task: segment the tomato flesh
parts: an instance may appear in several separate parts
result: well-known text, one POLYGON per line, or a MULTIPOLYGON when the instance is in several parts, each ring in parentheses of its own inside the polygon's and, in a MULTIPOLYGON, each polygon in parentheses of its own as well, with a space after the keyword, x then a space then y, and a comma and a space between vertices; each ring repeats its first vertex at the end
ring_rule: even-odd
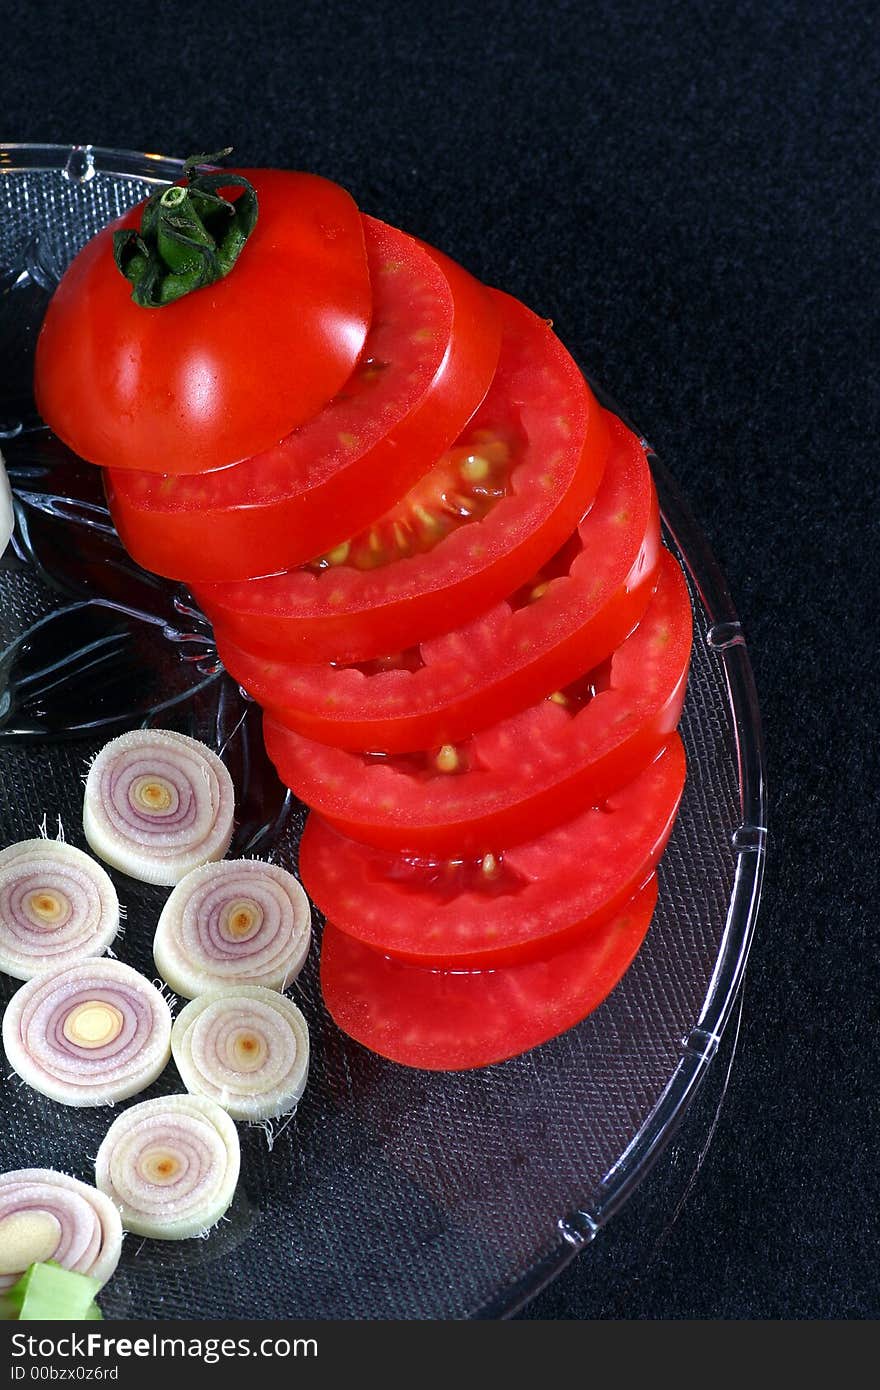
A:
POLYGON ((110 471, 108 493, 114 520, 128 549, 140 564, 168 577, 205 582, 238 580, 285 570, 312 559, 376 519, 432 467, 481 402, 492 380, 500 348, 500 320, 488 291, 453 261, 374 219, 363 218, 374 304, 373 321, 355 369, 337 396, 316 417, 266 451, 208 477, 159 478, 110 471))
POLYGON ((327 922, 323 936, 321 962, 321 986, 328 1012, 343 1032, 377 1054, 406 1066, 437 1071, 479 1068, 511 1058, 548 1041, 582 1021, 606 999, 632 963, 647 934, 656 905, 657 883, 655 875, 613 921, 540 960, 486 971, 439 971, 402 963, 372 951, 327 922))
POLYGON ((483 519, 502 498, 510 494, 512 469, 521 441, 513 429, 507 434, 477 430, 465 445, 460 443, 443 454, 426 476, 371 525, 329 553, 319 556, 307 567, 317 574, 343 566, 361 571, 373 571, 412 556, 428 554, 457 529, 483 519))
POLYGON ((300 869, 306 890, 326 917, 367 948, 411 963, 440 968, 476 969, 541 957, 576 934, 609 920, 646 880, 660 859, 674 824, 684 784, 685 762, 681 741, 674 735, 664 751, 640 775, 597 807, 589 807, 558 827, 514 846, 500 847, 488 859, 446 860, 380 850, 349 840, 316 815, 309 816, 300 847, 300 869))
POLYGON ((194 473, 221 468, 270 447, 321 409, 349 378, 363 346, 371 314, 372 296, 360 215, 348 192, 315 175, 271 170, 242 170, 258 191, 258 221, 231 272, 223 279, 159 309, 142 309, 131 300, 131 286, 113 262, 113 231, 141 226, 142 204, 90 240, 70 265, 51 301, 36 345, 35 384, 38 407, 47 423, 79 456, 99 465, 164 474, 194 473))
POLYGON ((411 754, 378 755, 353 752, 316 743, 264 716, 264 737, 267 751, 283 781, 304 801, 350 837, 380 847, 446 855, 483 853, 551 827, 628 781, 652 758, 678 723, 684 698, 691 643, 690 602, 680 569, 668 552, 663 552, 657 588, 641 623, 601 669, 554 696, 473 735, 463 744, 411 754))
POLYGON ((220 630, 217 635, 220 655, 227 670, 281 724, 318 741, 349 749, 375 749, 398 752, 443 745, 460 739, 549 695, 608 657, 639 621, 654 589, 660 550, 659 513, 645 454, 637 438, 615 417, 609 418, 612 444, 598 496, 569 544, 518 593, 452 633, 421 643, 410 651, 356 666, 307 665, 257 656, 243 650, 220 630))
MULTIPOLYGON (((317 573, 304 569, 243 584, 195 585, 195 595, 221 635, 250 652, 305 662, 360 661, 405 648, 470 620, 525 582, 564 542, 596 495, 608 451, 608 422, 578 369, 548 325, 511 297, 491 291, 502 318, 503 334, 498 368, 489 393, 457 443, 466 452, 480 450, 487 438, 503 441, 512 451, 507 492, 480 520, 458 526, 427 550, 365 571, 343 561, 317 573)), ((437 463, 441 491, 447 476, 447 460, 437 463)))

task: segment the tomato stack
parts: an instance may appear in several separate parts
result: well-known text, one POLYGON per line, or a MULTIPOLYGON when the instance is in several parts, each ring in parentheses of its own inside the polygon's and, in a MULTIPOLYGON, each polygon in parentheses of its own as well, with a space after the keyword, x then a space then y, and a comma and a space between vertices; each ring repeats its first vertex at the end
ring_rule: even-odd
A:
MULTIPOLYGON (((642 443, 600 405, 549 324, 511 297, 483 286, 432 247, 360 213, 344 191, 315 177, 249 169, 244 180, 260 202, 257 223, 232 270, 159 308, 135 304, 101 234, 78 257, 51 304, 37 352, 38 398, 47 420, 78 452, 107 468, 107 493, 119 534, 143 566, 188 584, 211 620, 225 667, 263 705, 266 748, 285 783, 312 808, 299 854, 303 883, 327 919, 320 966, 325 1002, 339 1026, 370 1048, 403 1064, 442 1070, 487 1065, 550 1039, 587 1015, 617 983, 643 941, 657 899, 656 868, 675 820, 686 772, 677 727, 690 663, 691 609, 680 567, 661 545, 657 501, 642 443), (101 427, 80 428, 75 402, 87 378, 108 403, 101 427)), ((152 216, 136 208, 121 228, 131 238, 152 216)), ((181 266, 166 254, 158 270, 179 275, 181 266)))

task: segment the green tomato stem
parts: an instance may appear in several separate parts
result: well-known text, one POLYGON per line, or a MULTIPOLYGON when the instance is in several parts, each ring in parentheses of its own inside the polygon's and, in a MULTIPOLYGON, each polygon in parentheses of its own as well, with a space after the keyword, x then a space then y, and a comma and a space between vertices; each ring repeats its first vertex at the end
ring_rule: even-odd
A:
POLYGON ((185 184, 171 186, 152 195, 144 209, 140 231, 132 229, 114 232, 114 258, 119 269, 132 285, 132 300, 143 308, 158 308, 173 302, 189 293, 212 284, 230 274, 259 216, 256 192, 244 176, 222 172, 198 173, 198 164, 218 156, 200 156, 185 162, 185 184), (234 202, 219 191, 236 187, 244 190, 234 202))

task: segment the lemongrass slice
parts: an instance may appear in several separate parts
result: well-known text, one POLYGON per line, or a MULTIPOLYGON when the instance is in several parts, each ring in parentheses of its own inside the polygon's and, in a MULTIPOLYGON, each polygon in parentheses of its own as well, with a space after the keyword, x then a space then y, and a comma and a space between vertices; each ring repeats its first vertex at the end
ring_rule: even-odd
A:
POLYGON ((0 1173, 0 1291, 11 1288, 32 1263, 52 1260, 63 1267, 105 1283, 115 1270, 121 1252, 122 1228, 119 1213, 106 1195, 95 1188, 55 1170, 32 1168, 0 1173))
POLYGON ((254 860, 227 860, 195 870, 183 879, 168 898, 159 920, 154 942, 154 957, 159 973, 179 995, 190 998, 222 987, 255 984, 282 991, 297 977, 307 957, 311 939, 311 913, 308 898, 296 877, 279 867, 254 860))
POLYGON ((239 1139, 233 1122, 223 1109, 209 1098, 186 1094, 148 1100, 132 1107, 113 1122, 99 1149, 96 1160, 96 1184, 118 1208, 125 1230, 156 1239, 174 1240, 203 1235, 224 1215, 234 1195, 240 1164, 239 1139))
POLYGON ((11 491, 6 471, 2 453, 0 453, 0 557, 3 554, 12 535, 14 524, 14 516, 11 491))
POLYGON ((60 969, 87 958, 101 955, 115 938, 119 929, 119 903, 114 885, 105 870, 84 852, 62 841, 38 838, 19 842, 0 852, 0 969, 18 979, 27 981, 36 975, 60 969))
POLYGON ((174 885, 192 868, 224 857, 233 833, 234 789, 229 772, 219 757, 201 742, 175 732, 163 730, 137 730, 119 736, 106 745, 92 763, 86 782, 84 806, 84 831, 92 850, 108 863, 135 878, 153 884, 174 885))
POLYGON ((78 1108, 111 1104, 138 1093, 153 1082, 167 1064, 170 1056, 171 1011, 156 986, 132 968, 113 959, 87 961, 53 974, 37 976, 17 991, 6 1008, 2 1026, 3 1044, 10 1064, 26 1084, 55 1100, 78 1108))
POLYGON ((175 1020, 171 1040, 173 1057, 188 1092, 211 1097, 234 1119, 256 1121, 274 1118, 292 1111, 305 1090, 309 1061, 309 1036, 306 1020, 296 1005, 282 994, 259 986, 244 986, 200 996, 189 1003, 175 1020))

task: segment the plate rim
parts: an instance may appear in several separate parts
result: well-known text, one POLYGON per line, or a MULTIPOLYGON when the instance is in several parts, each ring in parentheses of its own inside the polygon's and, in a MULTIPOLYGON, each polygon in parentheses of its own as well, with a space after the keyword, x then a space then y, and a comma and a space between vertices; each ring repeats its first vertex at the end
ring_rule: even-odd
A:
POLYGON ((77 144, 18 142, 0 142, 0 175, 42 171, 62 173, 73 184, 89 183, 96 173, 103 172, 129 177, 144 182, 166 183, 180 176, 185 165, 182 159, 157 153, 83 143, 77 144), (70 165, 74 158, 80 162, 76 173, 70 165), (128 167, 119 168, 119 162, 128 167))

